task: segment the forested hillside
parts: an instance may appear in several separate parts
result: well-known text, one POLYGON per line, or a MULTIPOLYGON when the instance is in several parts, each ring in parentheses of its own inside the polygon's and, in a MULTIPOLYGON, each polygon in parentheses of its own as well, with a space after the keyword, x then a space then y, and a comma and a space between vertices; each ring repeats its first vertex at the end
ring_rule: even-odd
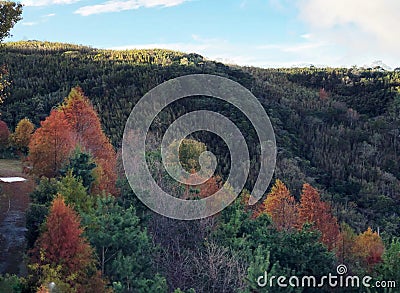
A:
MULTIPOLYGON (((73 86, 81 86, 100 115, 102 124, 106 133, 116 147, 120 146, 124 124, 134 104, 149 90, 162 82, 178 76, 196 73, 208 73, 229 77, 250 89, 260 100, 269 114, 276 132, 279 154, 276 177, 284 180, 294 190, 299 191, 303 182, 316 183, 326 191, 326 197, 336 205, 338 216, 346 220, 358 230, 364 229, 369 225, 389 233, 399 233, 400 222, 396 206, 400 199, 400 164, 398 159, 400 147, 400 71, 385 71, 380 68, 323 69, 313 68, 273 69, 243 68, 232 68, 219 63, 208 61, 198 55, 162 50, 140 50, 120 51, 100 50, 82 46, 54 43, 31 42, 7 43, 1 50, 0 63, 7 64, 11 85, 8 89, 8 96, 1 108, 2 118, 12 130, 21 119, 27 117, 37 125, 46 117, 52 108, 62 102, 73 86)), ((164 119, 171 119, 190 109, 202 106, 184 102, 165 112, 164 119)))
MULTIPOLYGON (((246 207, 247 191, 243 192, 241 198, 219 215, 202 221, 182 222, 163 218, 147 211, 129 190, 119 163, 113 167, 106 164, 114 153, 110 146, 96 155, 75 150, 67 165, 52 168, 54 179, 41 181, 32 196, 32 205, 27 217, 35 220, 28 224, 28 244, 32 247, 36 240, 44 245, 49 234, 39 235, 39 227, 47 215, 54 217, 66 209, 79 237, 78 216, 65 205, 63 198, 56 196, 63 190, 78 192, 82 199, 88 194, 104 191, 118 196, 91 199, 96 209, 91 210, 90 203, 67 197, 66 202, 74 207, 86 229, 86 235, 100 259, 99 271, 114 283, 113 290, 138 288, 136 292, 147 292, 144 287, 163 288, 188 290, 193 287, 198 292, 258 292, 254 280, 264 269, 271 273, 321 276, 333 271, 338 263, 346 263, 354 273, 368 272, 381 279, 399 277, 387 251, 395 254, 399 250, 400 212, 400 70, 386 71, 381 68, 313 68, 267 69, 231 66, 208 60, 199 55, 157 49, 114 51, 67 44, 29 41, 5 44, 0 49, 0 64, 6 64, 8 85, 4 102, 0 107, 1 118, 12 132, 17 133, 16 127, 23 118, 28 118, 38 128, 52 127, 56 121, 63 119, 77 121, 82 107, 94 122, 97 114, 89 110, 84 96, 88 97, 100 119, 102 128, 118 154, 126 120, 134 105, 147 91, 169 79, 187 74, 204 73, 227 77, 248 88, 259 100, 269 115, 276 135, 278 155, 274 179, 275 185, 255 207, 246 207), (135 247, 128 247, 113 238, 108 248, 101 236, 108 233, 101 228, 105 220, 123 240, 143 243, 135 247), (98 166, 100 182, 83 184, 86 177, 68 172, 78 165, 88 174, 98 166), (154 258, 148 265, 145 260, 135 260, 136 268, 129 267, 128 263, 139 254, 154 258), (110 178, 114 168, 119 171, 118 191, 110 187, 117 179, 110 178), (132 271, 144 270, 137 277, 124 275, 127 266, 132 271), (57 119, 56 109, 64 109, 70 117, 57 119), (278 217, 282 202, 287 208, 284 219, 278 217), (131 234, 123 234, 123 225, 131 225, 131 234), (368 252, 366 242, 374 244, 377 249, 368 252), (111 219, 102 219, 104 210, 110 211, 111 219), (109 248, 110 260, 108 264, 103 253, 109 248), (315 223, 316 230, 308 227, 306 223, 315 223), (74 103, 83 105, 75 111, 74 103), (80 176, 83 181, 73 182, 80 176)), ((192 110, 211 109, 229 117, 244 132, 250 151, 252 168, 245 188, 251 191, 259 169, 259 149, 255 131, 246 117, 231 106, 206 96, 194 101, 186 98, 167 107, 151 126, 155 142, 176 118, 192 110)), ((230 160, 226 145, 214 135, 198 132, 192 138, 204 143, 204 147, 214 152, 218 157, 217 179, 211 183, 213 189, 229 172, 230 160)), ((91 137, 75 129, 86 150, 95 149, 91 141, 106 141, 99 125, 96 136, 91 137)), ((156 165, 159 160, 159 151, 154 146, 148 159, 156 165)), ((13 154, 29 153, 27 149, 18 149, 15 144, 10 149, 13 154)), ((31 142, 29 155, 32 163, 33 146, 31 142)), ((68 151, 73 149, 75 142, 71 142, 68 151)), ((185 191, 173 186, 177 193, 185 191)), ((202 189, 195 194, 203 197, 202 189)), ((52 272, 58 277, 64 272, 52 272)), ((94 279, 98 284, 105 281, 94 279)))

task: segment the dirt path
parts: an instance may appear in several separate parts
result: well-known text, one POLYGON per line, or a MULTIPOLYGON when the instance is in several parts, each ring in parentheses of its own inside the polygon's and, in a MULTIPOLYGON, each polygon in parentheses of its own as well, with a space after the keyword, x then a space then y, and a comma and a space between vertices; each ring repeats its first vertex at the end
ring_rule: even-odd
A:
MULTIPOLYGON (((0 195, 0 274, 8 273, 21 275, 25 275, 25 267, 23 263, 23 257, 25 250, 25 235, 26 231, 25 224, 25 213, 29 203, 29 194, 33 189, 34 183, 28 178, 26 182, 4 183, 0 183, 1 190, 0 195)), ((26 175, 22 173, 22 166, 20 162, 16 160, 0 160, 0 177, 18 176, 26 178, 26 175)))

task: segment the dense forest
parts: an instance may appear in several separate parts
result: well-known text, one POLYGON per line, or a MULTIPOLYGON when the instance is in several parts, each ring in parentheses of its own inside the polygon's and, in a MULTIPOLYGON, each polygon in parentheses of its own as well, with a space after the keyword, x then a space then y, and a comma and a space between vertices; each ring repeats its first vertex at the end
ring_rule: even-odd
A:
MULTIPOLYGON (((122 292, 360 292, 356 289, 308 288, 260 288, 255 280, 266 271, 271 275, 322 276, 336 272, 337 265, 344 264, 353 275, 370 275, 376 280, 394 280, 400 283, 400 210, 400 70, 386 71, 381 68, 301 68, 271 69, 231 66, 208 60, 199 55, 158 49, 115 51, 68 44, 27 41, 4 44, 0 49, 0 64, 4 64, 4 101, 0 106, 0 152, 3 157, 21 158, 37 184, 30 196, 30 204, 27 214, 27 258, 28 274, 21 278, 14 276, 0 277, 0 291, 21 292, 46 292, 48 283, 52 282, 63 292, 122 292), (207 109, 219 112, 233 121, 244 134, 249 148, 252 167, 244 191, 235 202, 219 214, 202 220, 181 221, 165 218, 150 211, 134 195, 125 178, 121 161, 121 144, 125 123, 136 102, 149 90, 167 80, 194 73, 214 74, 236 81, 251 91, 262 104, 269 116, 275 132, 278 150, 277 164, 272 184, 262 200, 254 206, 247 206, 248 195, 257 177, 260 157, 257 137, 249 120, 233 106, 209 97, 185 98, 168 106, 153 123, 147 157, 151 170, 163 188, 175 191, 177 196, 205 197, 217 190, 229 173, 230 159, 226 144, 215 135, 198 131, 186 142, 186 154, 182 159, 189 169, 196 169, 199 150, 209 150, 216 154, 218 161, 217 173, 203 185, 191 189, 174 182, 160 168, 160 139, 170 123, 185 113, 199 109, 207 109), (68 233, 58 239, 54 234, 59 229, 68 233)), ((397 292, 391 289, 381 292, 397 292)))

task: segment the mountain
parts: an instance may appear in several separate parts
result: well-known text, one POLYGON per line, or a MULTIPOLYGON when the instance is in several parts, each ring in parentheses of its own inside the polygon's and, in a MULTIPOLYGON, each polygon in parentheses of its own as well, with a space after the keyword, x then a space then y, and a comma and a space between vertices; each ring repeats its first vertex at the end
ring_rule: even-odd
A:
MULTIPOLYGON (((21 118, 28 117, 37 125, 48 115, 51 109, 62 101, 72 87, 80 85, 100 115, 103 127, 116 148, 120 147, 125 122, 133 106, 147 91, 169 79, 187 74, 204 73, 223 76, 238 82, 250 90, 258 98, 270 117, 277 138, 278 156, 275 177, 284 181, 297 197, 304 182, 308 182, 322 190, 323 199, 331 202, 336 216, 350 225, 358 231, 363 231, 369 226, 380 229, 382 235, 400 235, 400 217, 398 207, 400 203, 400 96, 399 92, 400 76, 399 71, 383 71, 378 68, 303 68, 271 69, 231 66, 208 60, 199 55, 159 49, 153 50, 127 50, 123 51, 105 50, 68 44, 28 41, 27 42, 7 43, 0 49, 0 64, 7 64, 11 83, 6 100, 0 107, 1 117, 12 130, 21 118)), ((182 114, 197 108, 212 109, 230 118, 244 132, 249 146, 253 166, 246 187, 250 189, 256 178, 259 161, 257 139, 248 119, 231 107, 209 98, 201 98, 196 103, 185 99, 168 107, 160 119, 167 125, 182 114)), ((209 133, 201 138, 219 158, 218 172, 224 177, 229 171, 229 157, 225 144, 209 133)), ((165 130, 165 125, 152 130, 159 134, 165 130)))

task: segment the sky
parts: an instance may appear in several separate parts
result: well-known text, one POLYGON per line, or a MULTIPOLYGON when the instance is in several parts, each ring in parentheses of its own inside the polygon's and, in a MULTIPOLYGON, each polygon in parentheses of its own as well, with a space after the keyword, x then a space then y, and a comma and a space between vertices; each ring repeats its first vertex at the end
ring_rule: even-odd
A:
POLYGON ((136 48, 162 48, 200 54, 206 58, 232 64, 266 67, 317 66, 345 67, 358 66, 370 66, 377 61, 381 61, 392 69, 400 67, 400 0, 395 0, 20 0, 24 5, 23 19, 12 30, 13 37, 7 41, 30 40, 55 41, 86 45, 96 48, 121 49, 136 48))

